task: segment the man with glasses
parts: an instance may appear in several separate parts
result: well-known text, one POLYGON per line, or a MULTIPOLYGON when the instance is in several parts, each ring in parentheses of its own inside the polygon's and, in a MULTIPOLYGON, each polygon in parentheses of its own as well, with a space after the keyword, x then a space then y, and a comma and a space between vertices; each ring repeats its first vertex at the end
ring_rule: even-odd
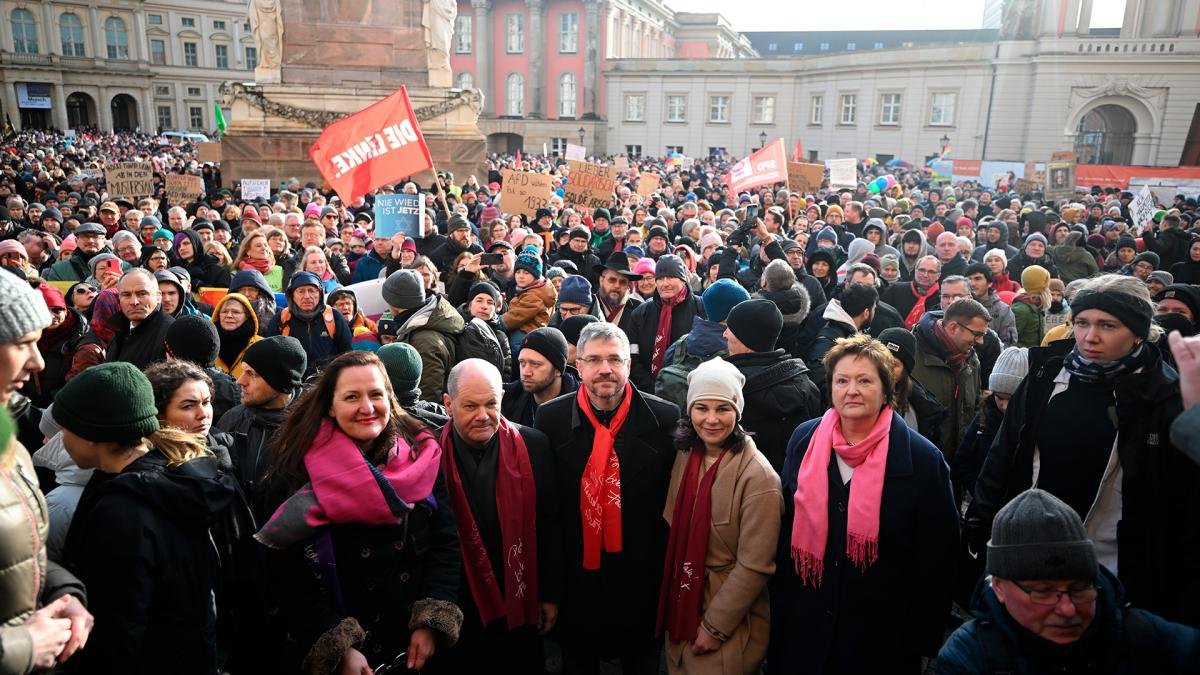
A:
POLYGON ((84 281, 92 275, 88 262, 101 253, 112 253, 106 244, 105 226, 95 223, 84 223, 76 228, 74 232, 76 245, 75 251, 69 258, 55 263, 45 275, 45 280, 56 281, 84 281))
POLYGON ((913 330, 917 347, 915 361, 911 376, 922 384, 930 394, 947 408, 949 415, 941 426, 940 438, 931 439, 950 461, 978 407, 981 383, 980 361, 975 348, 984 344, 991 317, 984 307, 970 297, 965 279, 957 277, 948 292, 953 299, 947 302, 945 311, 932 311, 925 314, 913 330))
POLYGON ((936 674, 981 673, 1124 672, 1171 673, 1193 672, 1200 661, 1200 631, 1126 605, 1123 587, 1113 572, 1098 564, 1095 548, 1075 510, 1048 492, 1032 488, 1018 495, 997 513, 987 551, 987 577, 976 594, 973 610, 976 618, 955 630, 938 655, 936 674))
POLYGON ((938 299, 939 286, 938 282, 941 272, 941 264, 936 256, 926 255, 918 260, 913 273, 913 281, 906 283, 894 283, 885 288, 880 299, 895 308, 904 319, 904 326, 911 330, 926 312, 933 309, 938 299))

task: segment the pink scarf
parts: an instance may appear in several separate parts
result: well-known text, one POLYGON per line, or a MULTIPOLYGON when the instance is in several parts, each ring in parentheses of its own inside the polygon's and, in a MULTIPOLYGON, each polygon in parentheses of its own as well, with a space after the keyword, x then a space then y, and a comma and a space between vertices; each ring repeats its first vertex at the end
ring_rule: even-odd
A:
POLYGON ((864 570, 877 560, 881 502, 893 409, 887 405, 880 413, 868 436, 861 441, 851 444, 844 438, 838 413, 832 408, 827 411, 814 432, 798 471, 791 539, 791 551, 796 570, 803 584, 819 587, 822 580, 829 524, 828 517, 829 466, 832 451, 855 470, 851 483, 847 519, 846 555, 857 568, 864 570))
POLYGON ((370 464, 352 440, 333 424, 332 420, 326 419, 322 423, 313 443, 305 454, 304 462, 311 481, 283 502, 255 536, 257 540, 271 548, 284 549, 313 535, 317 528, 332 524, 395 525, 404 522, 411 505, 430 497, 440 464, 441 449, 433 435, 427 431, 419 432, 412 447, 398 438, 389 452, 384 466, 376 467, 370 464))

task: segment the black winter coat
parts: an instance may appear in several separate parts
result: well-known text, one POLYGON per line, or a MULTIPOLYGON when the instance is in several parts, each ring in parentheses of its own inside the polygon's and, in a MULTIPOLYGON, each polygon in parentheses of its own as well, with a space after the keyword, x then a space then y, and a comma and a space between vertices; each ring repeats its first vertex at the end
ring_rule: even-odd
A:
MULTIPOLYGON (((1170 442, 1170 424, 1182 411, 1178 374, 1163 362, 1155 345, 1145 342, 1152 364, 1119 379, 1115 386, 1116 444, 1122 471, 1120 519, 1116 527, 1120 578, 1132 603, 1170 620, 1200 627, 1200 489, 1200 466, 1170 442)), ((1001 507, 1032 484, 1034 450, 1041 423, 1087 425, 1088 420, 1042 420, 1042 415, 1065 357, 1075 343, 1069 339, 1030 349, 1029 374, 1016 390, 977 480, 974 500, 967 512, 964 531, 974 551, 984 552, 994 516, 1001 507)), ((1040 447, 1042 454, 1053 450, 1040 447)))
POLYGON ((129 320, 119 312, 110 317, 110 323, 118 328, 116 333, 107 345, 106 362, 128 362, 142 370, 157 362, 166 360, 165 334, 175 319, 158 308, 153 312, 135 328, 131 328, 129 320))
POLYGON ((267 510, 263 481, 272 458, 271 440, 274 434, 286 417, 287 409, 272 410, 240 404, 218 417, 213 429, 228 435, 232 440, 229 450, 233 473, 250 503, 257 522, 264 523, 273 512, 267 510))
POLYGON ((288 335, 300 341, 307 355, 307 366, 304 378, 310 377, 336 356, 351 349, 353 333, 348 323, 339 311, 333 311, 331 315, 334 325, 334 332, 332 336, 328 333, 323 317, 325 306, 323 298, 317 313, 311 320, 302 318, 293 311, 287 326, 281 323, 282 307, 272 320, 267 331, 267 335, 288 335))
MULTIPOLYGON (((504 417, 515 423, 528 426, 534 425, 539 407, 532 393, 524 390, 521 381, 518 379, 504 384, 502 404, 501 410, 504 417)), ((561 389, 559 395, 574 394, 580 386, 578 375, 574 368, 568 366, 566 371, 560 375, 561 383, 561 389)))
MULTIPOLYGON (((656 291, 654 296, 640 305, 634 310, 627 333, 631 344, 631 362, 630 380, 640 391, 654 391, 655 378, 651 374, 654 346, 662 303, 656 291)), ((688 290, 688 297, 672 309, 670 334, 666 342, 662 347, 664 354, 668 346, 690 331, 696 316, 705 317, 704 310, 699 297, 688 290)))
POLYGON ((820 390, 809 377, 809 372, 802 359, 789 357, 782 348, 770 352, 750 353, 727 356, 726 360, 737 368, 747 380, 742 389, 746 401, 741 424, 746 430, 754 433, 755 444, 769 461, 777 473, 782 469, 787 442, 794 430, 802 423, 823 414, 820 390))
POLYGON ((591 653, 614 654, 654 638, 659 590, 669 528, 663 514, 675 452, 670 436, 680 414, 675 404, 634 389, 628 417, 615 439, 615 449, 620 465, 622 508, 622 552, 603 553, 599 570, 584 570, 582 560, 583 547, 580 502, 580 483, 592 449, 594 430, 578 407, 575 394, 561 396, 540 406, 535 427, 547 434, 557 470, 563 533, 565 589, 559 610, 558 631, 566 649, 579 649, 591 653))
POLYGON ((216 614, 212 598, 220 565, 209 533, 217 514, 228 509, 235 493, 235 479, 221 470, 213 456, 196 459, 170 469, 165 456, 153 449, 116 474, 95 473, 82 494, 64 546, 64 561, 88 587, 88 608, 96 620, 86 648, 66 663, 67 672, 94 673, 191 673, 211 675, 217 671, 216 614))
POLYGON ((768 673, 920 673, 922 656, 934 656, 942 642, 950 603, 958 542, 958 513, 952 497, 948 466, 935 446, 909 429, 900 417, 893 414, 881 502, 878 560, 864 571, 858 570, 845 555, 849 484, 843 484, 834 458, 829 461, 828 535, 822 584, 818 588, 802 585, 790 552, 797 473, 819 421, 814 419, 795 430, 789 443, 781 477, 785 507, 775 575, 770 584, 771 636, 766 668, 768 673))
POLYGON ((1156 252, 1160 258, 1158 269, 1169 269, 1174 265, 1188 260, 1190 247, 1193 240, 1192 235, 1187 231, 1177 227, 1159 230, 1156 237, 1155 232, 1148 230, 1143 232, 1142 237, 1146 250, 1156 252))

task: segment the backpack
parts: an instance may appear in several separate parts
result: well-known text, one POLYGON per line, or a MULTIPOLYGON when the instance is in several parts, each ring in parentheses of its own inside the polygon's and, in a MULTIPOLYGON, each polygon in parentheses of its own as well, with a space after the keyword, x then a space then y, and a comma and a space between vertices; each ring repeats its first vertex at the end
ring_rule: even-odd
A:
POLYGON ((457 363, 470 358, 479 358, 495 366, 500 373, 505 373, 504 356, 504 351, 498 339, 486 322, 476 317, 472 317, 465 325, 462 331, 452 334, 442 333, 443 338, 452 354, 451 363, 457 363))
MULTIPOLYGON (((328 334, 331 339, 336 335, 336 323, 333 314, 334 309, 330 306, 326 306, 322 314, 322 319, 328 334)), ((284 336, 290 336, 291 331, 290 320, 292 316, 290 308, 286 307, 281 310, 279 319, 280 333, 284 336)))
POLYGON ((703 362, 716 356, 723 356, 727 353, 723 350, 704 358, 687 354, 685 345, 688 335, 684 334, 673 345, 672 361, 661 369, 655 381, 655 395, 666 400, 673 402, 682 410, 686 409, 688 386, 688 374, 703 362))

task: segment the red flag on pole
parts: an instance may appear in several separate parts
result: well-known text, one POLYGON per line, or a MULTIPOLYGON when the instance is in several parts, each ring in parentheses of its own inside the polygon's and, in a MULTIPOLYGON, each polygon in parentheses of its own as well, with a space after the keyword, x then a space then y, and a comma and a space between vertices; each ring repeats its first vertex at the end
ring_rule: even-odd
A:
POLYGON ((735 164, 725 178, 730 193, 735 199, 738 192, 753 187, 781 182, 786 183, 788 179, 787 161, 782 137, 735 164))
POLYGON ((326 180, 347 204, 386 183, 432 168, 433 164, 428 148, 424 140, 405 88, 401 86, 396 92, 358 112, 329 125, 310 149, 310 156, 326 180))
POLYGON ((799 138, 796 140, 796 144, 793 156, 793 161, 798 163, 803 161, 802 156, 802 146, 801 141, 799 138))

